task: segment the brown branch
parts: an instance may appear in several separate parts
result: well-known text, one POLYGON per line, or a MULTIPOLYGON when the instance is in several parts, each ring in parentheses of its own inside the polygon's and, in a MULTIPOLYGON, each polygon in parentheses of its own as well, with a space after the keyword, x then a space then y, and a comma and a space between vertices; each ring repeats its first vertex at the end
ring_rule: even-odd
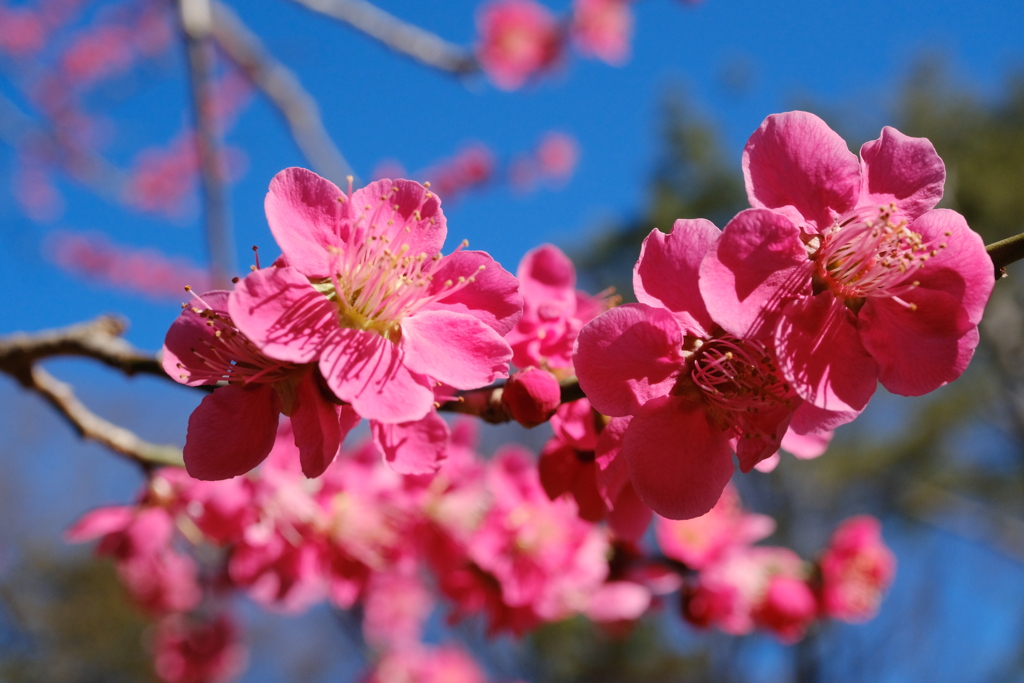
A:
POLYGON ((125 329, 124 322, 114 317, 104 316, 91 321, 63 328, 31 334, 19 333, 0 338, 0 371, 12 376, 24 387, 39 394, 65 418, 80 436, 103 445, 148 469, 159 466, 183 464, 181 450, 171 446, 154 445, 143 440, 130 431, 93 414, 75 395, 70 385, 58 380, 35 364, 40 360, 55 356, 77 356, 95 359, 128 375, 151 374, 169 379, 154 356, 143 353, 119 337, 125 329))
POLYGON ((212 1, 213 14, 212 37, 223 52, 276 107, 285 119, 295 142, 316 172, 339 184, 349 175, 353 174, 350 166, 324 127, 319 109, 315 100, 303 86, 294 73, 274 58, 267 50, 257 35, 246 26, 232 9, 217 0, 212 1))
POLYGON ((220 137, 215 118, 213 96, 210 83, 213 64, 213 54, 209 39, 212 29, 212 12, 210 0, 178 0, 181 23, 185 39, 196 130, 196 142, 202 182, 206 239, 212 279, 214 288, 227 289, 234 272, 234 246, 228 211, 228 204, 220 137))
POLYGON ((986 246, 986 249, 993 262, 995 270, 995 276, 997 280, 1005 276, 1005 268, 1012 263, 1024 258, 1024 234, 1019 234, 1014 236, 986 246))
POLYGON ((365 0, 292 0, 311 10, 344 22, 363 33, 377 40, 395 52, 405 55, 427 66, 456 75, 468 75, 480 70, 479 64, 470 50, 451 43, 424 29, 406 22, 384 11, 365 0))

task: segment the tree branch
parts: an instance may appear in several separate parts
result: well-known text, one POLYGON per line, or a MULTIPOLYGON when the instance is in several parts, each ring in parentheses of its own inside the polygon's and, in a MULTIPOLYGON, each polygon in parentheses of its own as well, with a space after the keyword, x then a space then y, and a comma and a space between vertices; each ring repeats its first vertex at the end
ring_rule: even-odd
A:
POLYGON ((427 66, 456 75, 469 75, 479 70, 479 64, 470 50, 451 43, 428 31, 397 18, 365 0, 292 0, 311 10, 344 22, 363 33, 377 40, 395 52, 405 55, 427 66))
POLYGON ((165 465, 183 466, 181 450, 171 446, 154 445, 143 440, 130 431, 93 414, 75 395, 70 385, 58 380, 35 364, 41 359, 56 356, 77 356, 95 359, 128 375, 151 374, 169 379, 154 356, 143 353, 119 337, 126 327, 122 320, 107 315, 91 321, 63 328, 31 334, 17 333, 0 339, 0 370, 16 379, 22 386, 39 394, 64 417, 81 437, 101 444, 141 465, 146 470, 165 465))
POLYGON ((203 188, 205 228, 211 274, 214 288, 227 289, 234 272, 234 245, 229 217, 223 160, 220 151, 220 138, 215 119, 213 101, 210 85, 213 57, 209 39, 212 29, 212 11, 209 0, 178 0, 182 28, 185 38, 196 131, 196 143, 203 188))
POLYGON ((347 175, 354 175, 350 166, 324 127, 316 101, 306 90, 293 72, 278 61, 269 53, 257 35, 246 26, 232 9, 217 0, 212 1, 213 14, 212 37, 223 52, 278 109, 285 119, 295 143, 317 173, 340 185, 347 175))
POLYGON ((1005 276, 1005 268, 1010 264, 1019 260, 1024 259, 1024 233, 1022 233, 986 246, 986 249, 993 262, 995 270, 995 276, 997 280, 1005 276))

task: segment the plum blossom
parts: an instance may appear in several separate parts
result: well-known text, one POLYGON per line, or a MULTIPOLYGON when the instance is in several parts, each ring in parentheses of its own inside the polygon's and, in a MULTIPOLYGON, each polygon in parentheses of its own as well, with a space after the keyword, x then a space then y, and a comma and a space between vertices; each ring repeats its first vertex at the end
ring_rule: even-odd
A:
MULTIPOLYGON (((698 269, 704 256, 720 237, 719 229, 706 220, 678 220, 670 235, 654 230, 645 241, 634 271, 634 290, 640 303, 617 307, 596 318, 580 332, 573 360, 581 386, 595 409, 613 417, 633 416, 625 430, 622 452, 634 488, 642 501, 657 513, 676 520, 698 517, 712 508, 733 473, 732 451, 736 452, 743 472, 777 452, 782 438, 803 402, 780 374, 774 351, 761 341, 739 337, 721 330, 716 324, 698 290, 698 269)), ((806 433, 818 431, 818 416, 811 415, 801 427, 806 433)))
POLYGON ((629 0, 575 0, 573 7, 572 28, 573 42, 582 54, 599 58, 612 65, 622 65, 629 57, 631 36, 633 27, 633 17, 629 5, 629 0))
POLYGON ((770 115, 748 141, 742 160, 747 191, 752 207, 732 219, 700 268, 700 288, 716 322, 732 335, 762 339, 773 347, 786 382, 810 405, 833 412, 833 426, 850 420, 864 408, 880 381, 887 390, 903 395, 922 395, 957 378, 965 369, 978 343, 978 322, 993 286, 992 265, 981 239, 957 212, 934 208, 942 195, 946 169, 929 141, 884 128, 879 139, 863 144, 859 160, 822 120, 804 111, 770 115))
POLYGON ((271 184, 266 203, 268 222, 284 256, 272 266, 254 271, 238 284, 227 301, 232 320, 261 353, 281 364, 316 365, 328 391, 363 417, 388 425, 413 423, 431 415, 438 386, 471 390, 506 376, 512 353, 503 336, 517 323, 523 307, 516 280, 484 252, 458 250, 442 258, 440 252, 447 230, 439 199, 423 185, 407 180, 381 180, 346 195, 332 183, 305 169, 293 168, 280 172, 271 184))
POLYGON ((159 678, 166 683, 219 683, 232 679, 241 672, 245 665, 246 651, 239 641, 238 628, 230 618, 223 614, 210 621, 196 621, 181 615, 172 615, 160 621, 157 626, 153 644, 155 669, 159 678))
POLYGON ((291 416, 303 471, 309 477, 319 476, 334 458, 346 434, 360 419, 351 408, 337 405, 315 365, 301 365, 269 358, 239 330, 229 312, 229 292, 213 291, 196 297, 193 305, 186 305, 167 333, 163 349, 162 364, 169 376, 188 386, 213 385, 223 381, 228 382, 205 397, 189 418, 184 457, 189 474, 197 479, 212 480, 226 479, 250 471, 267 457, 276 441, 279 414, 291 416))
POLYGON ((515 421, 526 427, 531 428, 549 420, 559 407, 561 400, 561 388, 557 379, 550 373, 535 367, 530 367, 523 370, 513 373, 503 387, 501 398, 502 407, 515 421))
POLYGON ((524 315, 506 337, 513 349, 513 363, 520 368, 538 366, 559 374, 572 374, 572 360, 573 346, 580 329, 587 323, 606 309, 613 301, 607 292, 594 297, 576 289, 576 272, 572 261, 555 245, 545 244, 527 252, 520 263, 517 272, 524 303, 524 315))
POLYGON ((895 575, 896 561, 894 555, 884 543, 881 536, 881 525, 876 518, 865 515, 848 519, 836 529, 826 550, 819 561, 821 569, 821 608, 824 615, 845 621, 862 622, 874 617, 877 612, 883 593, 887 590, 895 575))
POLYGON ((494 0, 481 8, 477 20, 480 39, 477 48, 477 56, 483 69, 496 85, 505 90, 514 90, 520 87, 530 78, 551 67, 558 58, 561 51, 561 39, 557 19, 547 8, 533 0, 494 0))

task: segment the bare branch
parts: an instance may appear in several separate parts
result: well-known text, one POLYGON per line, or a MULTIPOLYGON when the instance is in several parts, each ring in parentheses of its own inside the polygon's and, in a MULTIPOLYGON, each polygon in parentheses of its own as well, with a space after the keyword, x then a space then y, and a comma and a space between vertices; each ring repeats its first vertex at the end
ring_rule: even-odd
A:
POLYGON ((316 172, 338 184, 347 176, 353 174, 350 166, 324 127, 316 101, 306 90, 293 72, 278 61, 268 52, 258 36, 251 31, 231 8, 216 0, 212 2, 213 15, 212 36, 226 56, 234 62, 277 108, 284 117, 297 146, 316 172))
POLYGON ((142 351, 120 338, 127 326, 123 319, 112 316, 101 316, 93 320, 66 327, 33 333, 16 333, 0 338, 0 371, 18 377, 38 360, 54 356, 76 356, 93 358, 128 375, 149 374, 173 381, 164 371, 156 356, 142 351))
POLYGON ((993 262, 995 270, 995 276, 997 280, 1005 276, 1005 268, 1010 264, 1024 258, 1024 234, 1020 234, 986 246, 986 249, 993 262))
POLYGON ((309 9, 341 21, 379 41, 392 50, 405 55, 427 66, 457 75, 467 75, 479 70, 479 64, 470 50, 451 43, 428 31, 399 19, 364 0, 293 0, 309 9))
POLYGON ((128 375, 151 374, 169 379, 154 356, 140 351, 118 336, 125 330, 125 323, 118 318, 103 316, 92 321, 63 328, 31 334, 19 333, 0 338, 0 371, 12 376, 24 387, 41 395, 63 416, 82 437, 101 444, 149 469, 160 465, 183 465, 181 450, 174 447, 150 444, 126 429, 113 424, 91 412, 76 396, 69 385, 57 379, 35 364, 40 360, 55 356, 76 356, 93 358, 128 375))
POLYGON ((178 0, 180 15, 186 44, 196 132, 196 143, 203 187, 205 228, 212 280, 215 288, 226 289, 234 272, 234 245, 229 217, 224 168, 220 147, 220 137, 214 113, 213 99, 210 84, 213 60, 213 55, 209 39, 212 28, 212 12, 209 0, 178 0))
POLYGON ((27 381, 22 381, 22 385, 38 393, 57 409, 82 438, 94 441, 140 464, 147 470, 159 466, 184 466, 181 450, 173 446, 152 444, 143 440, 133 433, 94 414, 75 396, 70 385, 58 380, 40 367, 32 366, 28 374, 27 381))

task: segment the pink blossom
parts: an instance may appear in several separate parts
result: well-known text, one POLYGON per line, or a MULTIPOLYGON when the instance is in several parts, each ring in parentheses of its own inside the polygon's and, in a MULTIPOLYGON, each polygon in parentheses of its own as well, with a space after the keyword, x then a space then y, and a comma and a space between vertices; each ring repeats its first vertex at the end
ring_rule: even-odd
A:
POLYGON ((45 46, 47 30, 38 13, 23 7, 6 7, 0 6, 0 51, 15 56, 25 56, 39 51, 45 46))
POLYGON ((575 0, 573 5, 572 32, 573 41, 579 51, 583 54, 601 59, 612 65, 621 65, 628 60, 633 26, 633 17, 629 5, 629 0, 575 0))
POLYGON ((418 646, 398 649, 385 655, 373 668, 362 683, 487 683, 487 677, 471 656, 455 646, 444 646, 434 649, 418 646))
POLYGON ((477 48, 477 55, 483 69, 495 84, 502 89, 511 90, 519 88, 530 78, 551 67, 557 59, 561 50, 561 38, 556 18, 547 8, 533 0, 493 0, 479 10, 477 21, 480 38, 477 48))
POLYGON ((658 544, 665 556, 683 563, 694 570, 701 570, 711 565, 734 547, 751 544, 768 536, 775 530, 774 520, 767 516, 747 513, 743 508, 736 488, 728 484, 715 506, 707 513, 691 520, 672 520, 657 517, 655 528, 658 544))
POLYGON ((742 159, 748 195, 753 207, 733 218, 700 269, 700 287, 716 322, 732 335, 767 339, 779 356, 779 369, 798 394, 812 406, 834 412, 831 427, 849 420, 864 408, 879 382, 889 390, 900 395, 921 395, 957 378, 966 367, 978 342, 977 324, 993 286, 992 265, 981 239, 955 211, 933 208, 943 195, 944 166, 928 139, 908 137, 886 126, 879 139, 863 144, 859 162, 842 139, 817 117, 802 111, 769 116, 748 142, 742 159))
MULTIPOLYGON (((535 156, 538 170, 543 177, 557 184, 566 182, 572 177, 579 159, 579 146, 575 138, 569 134, 551 131, 543 136, 537 148, 535 156)), ((613 3, 617 0, 609 0, 613 3)))
POLYGON ((817 604, 814 594, 804 579, 779 574, 771 578, 763 599, 753 614, 759 625, 770 630, 784 643, 792 643, 801 639, 817 615, 817 604))
MULTIPOLYGON (((654 513, 638 496, 630 479, 625 460, 621 455, 622 447, 631 417, 617 417, 608 421, 598 437, 595 452, 597 466, 596 479, 598 491, 608 510, 608 525, 618 538, 634 541, 638 540, 645 532, 654 513)), ((608 419, 602 416, 602 421, 608 419)))
POLYGON ((182 615, 172 615, 160 621, 157 626, 153 645, 156 673, 164 683, 217 683, 229 680, 240 674, 245 665, 246 654, 244 646, 240 643, 237 626, 224 614, 211 621, 196 621, 182 615))
POLYGON ((896 565, 895 557, 882 540, 880 522, 873 517, 859 516, 847 520, 836 529, 828 547, 819 562, 822 576, 821 594, 822 612, 829 617, 846 621, 859 622, 875 617, 883 594, 888 588, 894 578, 896 565))
MULTIPOLYGON (((703 627, 714 626, 729 634, 739 635, 751 632, 760 618, 768 600, 771 585, 779 578, 802 580, 806 573, 805 565, 796 554, 786 548, 772 547, 741 547, 733 549, 701 572, 695 585, 690 587, 684 596, 684 617, 695 625, 703 627)), ((775 598, 778 604, 766 607, 784 612, 787 607, 796 607, 793 612, 800 615, 801 598, 786 594, 792 586, 783 584, 775 598)), ((778 618, 775 622, 782 628, 790 623, 778 615, 772 614, 771 619, 778 618)))
POLYGON ((364 603, 363 631, 368 642, 375 647, 387 649, 401 649, 419 643, 423 626, 433 607, 433 600, 430 593, 419 579, 410 573, 392 572, 382 572, 374 575, 369 582, 364 603))
POLYGON ((540 454, 538 469, 541 484, 552 501, 568 492, 576 502, 581 518, 595 523, 606 517, 607 511, 598 488, 596 454, 599 422, 603 427, 603 418, 593 411, 586 398, 560 405, 551 420, 554 435, 545 445, 540 454))
POLYGON ((197 297, 193 305, 186 305, 166 334, 162 360, 165 371, 177 381, 190 386, 212 385, 224 380, 228 383, 206 396, 190 417, 184 452, 186 468, 194 478, 208 480, 226 479, 250 471, 267 457, 276 441, 279 413, 290 415, 303 471, 309 478, 319 476, 334 458, 344 437, 359 419, 351 408, 337 405, 314 364, 301 365, 273 359, 264 354, 240 331, 229 313, 229 292, 213 291, 197 297))
POLYGON ((558 248, 548 243, 527 252, 520 263, 517 272, 524 303, 524 314, 507 338, 513 349, 513 363, 518 367, 538 366, 557 372, 564 370, 571 375, 573 346, 580 329, 588 322, 605 310, 610 302, 607 296, 592 297, 576 288, 576 272, 572 261, 558 248))
MULTIPOLYGON (((701 516, 713 507, 733 472, 731 452, 736 451, 743 472, 775 453, 802 401, 781 377, 773 351, 763 343, 719 331, 698 290, 698 271, 702 258, 721 236, 717 228, 706 220, 678 220, 670 235, 654 230, 645 241, 634 274, 634 289, 640 303, 616 307, 590 322, 579 334, 574 361, 580 384, 595 409, 612 417, 633 416, 625 431, 622 453, 633 486, 642 501, 657 513, 672 519, 686 519, 701 516)), ((807 431, 816 431, 813 419, 807 431)))
POLYGON ((310 171, 294 168, 279 173, 272 182, 266 203, 269 225, 284 253, 278 264, 249 274, 230 295, 228 303, 231 318, 262 353, 284 364, 316 364, 333 396, 351 405, 357 414, 387 425, 420 421, 432 412, 438 383, 457 389, 474 389, 506 376, 512 352, 503 337, 520 318, 522 305, 515 279, 485 253, 459 249, 443 258, 439 252, 447 231, 437 196, 412 181, 378 181, 349 195, 310 171))
POLYGON ((515 421, 528 428, 536 426, 549 420, 561 403, 561 390, 558 380, 549 372, 532 366, 511 375, 504 386, 501 398, 502 407, 515 421))

